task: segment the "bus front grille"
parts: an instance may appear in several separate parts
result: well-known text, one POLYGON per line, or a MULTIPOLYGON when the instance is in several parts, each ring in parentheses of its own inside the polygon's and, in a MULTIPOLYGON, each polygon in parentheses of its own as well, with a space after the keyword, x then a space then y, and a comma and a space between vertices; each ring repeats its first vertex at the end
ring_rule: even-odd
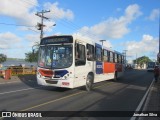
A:
POLYGON ((58 81, 46 80, 45 79, 46 83, 54 84, 57 84, 58 81))

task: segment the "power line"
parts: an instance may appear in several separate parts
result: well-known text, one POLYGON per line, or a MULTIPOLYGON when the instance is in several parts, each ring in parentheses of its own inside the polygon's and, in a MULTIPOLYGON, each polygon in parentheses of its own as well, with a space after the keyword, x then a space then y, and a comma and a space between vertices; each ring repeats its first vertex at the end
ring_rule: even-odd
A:
MULTIPOLYGON (((63 22, 69 25, 66 25, 70 27, 66 27, 72 29, 77 31, 77 33, 81 28, 81 27, 75 24, 74 23, 67 20, 66 21, 62 19, 58 19, 62 21, 61 24, 63 22), (77 30, 78 28, 79 30, 77 30), (72 27, 73 28, 71 28, 71 27, 72 27)), ((82 34, 86 35, 90 37, 94 37, 98 36, 96 35, 85 30, 85 32, 84 30, 82 34)), ((23 2, 27 3, 28 4, 33 5, 37 7, 40 7, 34 3, 30 1, 23 0, 23 2)), ((55 15, 57 16, 53 15, 57 18, 58 18, 61 16, 57 14, 55 15)), ((63 25, 67 26, 64 24, 63 24, 63 25)))
POLYGON ((30 28, 27 29, 33 31, 35 31, 33 32, 39 33, 39 32, 30 28))
MULTIPOLYGON (((81 29, 81 27, 75 24, 74 23, 67 20, 59 19, 59 21, 63 21, 61 22, 62 24, 65 25, 67 28, 75 30, 78 32, 81 29), (63 23, 65 23, 65 24, 63 24, 63 23), (67 24, 67 26, 65 24, 67 24), (77 30, 78 28, 79 30, 77 30), (64 22, 62 23, 62 22, 64 22)), ((92 33, 89 32, 89 31, 86 30, 83 31, 82 35, 86 35, 90 37, 92 37, 94 38, 98 36, 92 33)), ((23 2, 27 3, 27 4, 30 4, 30 5, 36 6, 36 7, 40 7, 34 3, 30 1, 25 1, 25 0, 23 0, 23 2)), ((55 18, 59 18, 61 16, 57 14, 53 16, 55 16, 55 18)), ((43 30, 42 30, 42 33, 41 33, 41 38, 43 36, 43 30)), ((43 27, 41 25, 42 29, 43 29, 44 26, 43 27)), ((40 27, 40 24, 39 24, 39 27, 40 27)), ((41 17, 43 17, 41 16, 41 17)), ((40 16, 39 16, 40 17, 40 16)))
MULTIPOLYGON (((66 26, 65 24, 67 24, 67 27, 69 27, 70 29, 76 30, 77 32, 80 31, 80 30, 82 27, 79 26, 79 25, 76 25, 75 23, 72 22, 67 20, 64 20, 64 19, 59 19, 59 21, 61 21, 62 24, 66 26), (78 28, 79 30, 77 30, 78 28), (63 22, 63 23, 62 22, 63 22), (64 23, 64 24, 63 24, 64 23)), ((90 37, 92 37, 92 38, 99 37, 95 34, 94 33, 90 33, 89 31, 85 30, 83 31, 82 35, 86 35, 90 37)), ((52 16, 53 18, 58 19, 61 16, 57 14, 56 15, 52 16)))
MULTIPOLYGON (((61 23, 71 30, 70 29, 76 30, 78 32, 81 29, 81 27, 75 24, 74 23, 67 20, 59 19, 59 21, 62 21, 61 23), (63 24, 63 23, 65 23, 65 24, 63 24), (65 24, 67 24, 67 26, 65 24), (79 30, 76 29, 79 29, 79 30), (62 22, 64 22, 62 23, 62 22)), ((95 38, 97 35, 94 34, 89 32, 89 31, 85 30, 85 31, 83 31, 82 35, 87 35, 87 36, 95 38)), ((25 1, 25 0, 23 0, 22 2, 28 3, 26 3, 37 7, 40 7, 34 3, 30 1, 25 1)), ((59 18, 61 16, 57 14, 53 16, 55 16, 55 18, 59 18)), ((43 33, 41 34, 41 36, 44 36, 42 35, 43 33)), ((45 27, 43 26, 43 27, 45 27)), ((40 25, 40 24, 39 24, 40 25)), ((42 28, 43 29, 43 28, 42 28)))
POLYGON ((36 26, 31 26, 19 24, 6 23, 0 23, 2 25, 15 26, 19 26, 30 27, 34 27, 36 26))
MULTIPOLYGON (((61 23, 62 24, 68 28, 74 30, 76 30, 76 32, 80 31, 81 27, 79 27, 75 24, 72 22, 66 21, 62 19, 59 19, 59 23, 60 21, 61 23), (78 29, 80 30, 77 30, 78 29)), ((86 31, 83 31, 82 35, 88 35, 86 36, 94 38, 98 35, 95 35, 85 30, 86 31)), ((56 18, 56 16, 53 17, 56 18)), ((57 15, 57 17, 58 17, 58 16, 57 15)))

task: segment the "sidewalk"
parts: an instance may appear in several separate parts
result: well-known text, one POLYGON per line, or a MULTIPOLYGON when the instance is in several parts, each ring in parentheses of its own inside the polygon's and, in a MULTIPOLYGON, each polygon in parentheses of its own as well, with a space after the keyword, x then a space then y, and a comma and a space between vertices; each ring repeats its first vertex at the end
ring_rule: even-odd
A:
MULTIPOLYGON (((154 80, 154 82, 152 86, 146 101, 144 106, 143 111, 152 111, 150 112, 159 111, 160 113, 160 79, 156 84, 154 80)), ((160 118, 158 117, 143 117, 138 120, 160 120, 160 118)))

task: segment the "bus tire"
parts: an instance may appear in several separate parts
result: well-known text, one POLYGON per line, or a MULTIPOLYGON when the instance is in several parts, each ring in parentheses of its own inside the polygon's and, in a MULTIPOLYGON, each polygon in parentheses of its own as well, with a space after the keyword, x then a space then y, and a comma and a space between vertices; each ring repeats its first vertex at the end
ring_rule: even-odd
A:
POLYGON ((114 75, 114 81, 117 81, 118 79, 118 75, 117 70, 114 75))
POLYGON ((93 84, 93 75, 89 74, 88 75, 86 81, 86 89, 87 91, 91 91, 93 84))

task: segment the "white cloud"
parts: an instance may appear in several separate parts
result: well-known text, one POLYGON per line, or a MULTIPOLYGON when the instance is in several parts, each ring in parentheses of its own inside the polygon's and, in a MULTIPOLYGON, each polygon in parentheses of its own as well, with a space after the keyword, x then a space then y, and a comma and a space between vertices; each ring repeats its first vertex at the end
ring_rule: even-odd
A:
POLYGON ((64 19, 65 18, 69 20, 73 20, 74 16, 73 12, 69 9, 63 10, 65 9, 61 8, 58 7, 59 3, 58 2, 52 3, 48 2, 44 4, 44 8, 49 10, 51 11, 46 14, 46 15, 51 18, 54 19, 64 19))
POLYGON ((56 24, 54 21, 45 21, 45 24, 44 31, 51 32, 54 27, 53 25, 56 24))
POLYGON ((105 40, 107 41, 103 42, 103 45, 108 48, 112 49, 113 46, 112 45, 110 41, 109 40, 105 40))
POLYGON ((158 42, 158 38, 154 38, 153 36, 149 35, 143 35, 142 39, 139 41, 129 41, 125 43, 124 44, 124 48, 125 46, 128 51, 127 52, 128 57, 129 56, 133 56, 134 58, 136 54, 140 57, 141 56, 145 56, 143 55, 149 56, 155 58, 158 52, 158 47, 159 43, 158 42))
MULTIPOLYGON (((21 0, 1 0, 0 7, 0 15, 8 16, 9 17, 14 18, 16 23, 20 24, 24 24, 30 26, 36 26, 38 21, 39 23, 40 21, 40 17, 36 16, 35 13, 37 13, 38 10, 36 9, 38 5, 38 0, 29 0, 25 1, 21 0)), ((44 8, 47 10, 51 10, 52 11, 44 15, 52 19, 49 20, 51 21, 46 21, 43 23, 47 25, 46 26, 45 30, 47 31, 47 30, 51 31, 51 26, 47 26, 55 23, 54 19, 56 16, 56 20, 59 19, 63 19, 65 18, 69 20, 73 20, 74 16, 73 12, 71 10, 67 9, 65 10, 61 8, 59 8, 58 3, 59 2, 52 3, 48 2, 44 4, 44 8)))
POLYGON ((7 33, 0 33, 0 53, 4 53, 5 54, 9 57, 18 58, 25 58, 25 53, 26 53, 32 50, 32 46, 35 45, 35 42, 40 42, 40 38, 39 34, 29 34, 24 37, 23 38, 16 35, 10 32, 5 32, 7 33))
MULTIPOLYGON (((102 44, 99 40, 101 40, 95 37, 94 39, 90 36, 84 35, 80 33, 74 33, 73 35, 76 39, 80 39, 92 41, 96 42, 100 44, 102 44)), ((105 47, 112 48, 112 45, 110 41, 109 40, 105 40, 107 41, 103 42, 103 46, 104 45, 105 47)))
POLYGON ((148 19, 154 21, 157 17, 158 19, 158 17, 160 13, 159 14, 160 10, 158 9, 153 9, 149 17, 148 18, 148 19))
POLYGON ((38 34, 29 34, 25 36, 25 39, 30 42, 29 47, 33 47, 31 46, 35 45, 35 43, 40 43, 40 35, 38 34))
POLYGON ((131 31, 130 30, 128 27, 129 24, 135 19, 142 14, 140 10, 140 7, 136 4, 132 4, 134 5, 129 5, 125 10, 125 11, 124 15, 118 18, 111 18, 110 16, 110 18, 95 25, 90 27, 85 26, 80 29, 79 32, 81 32, 83 34, 95 35, 102 36, 104 38, 113 38, 118 39, 116 38, 121 38, 126 34, 131 31))
MULTIPOLYGON (((29 4, 23 1, 19 0, 3 0, 2 2, 1 0, 0 9, 1 7, 0 11, 0 15, 3 15, 11 17, 16 19, 16 22, 22 24, 31 25, 35 25, 35 24, 37 21, 37 17, 35 16, 35 12, 32 10, 36 7, 34 6, 37 5, 37 0, 32 0, 32 3, 34 4, 29 4)), ((31 0, 30 1, 31 3, 31 0)))
POLYGON ((0 49, 9 49, 17 47, 20 47, 19 43, 21 42, 21 38, 20 38, 14 34, 10 32, 5 32, 7 33, 0 33, 0 41, 1 45, 0 43, 0 49))

